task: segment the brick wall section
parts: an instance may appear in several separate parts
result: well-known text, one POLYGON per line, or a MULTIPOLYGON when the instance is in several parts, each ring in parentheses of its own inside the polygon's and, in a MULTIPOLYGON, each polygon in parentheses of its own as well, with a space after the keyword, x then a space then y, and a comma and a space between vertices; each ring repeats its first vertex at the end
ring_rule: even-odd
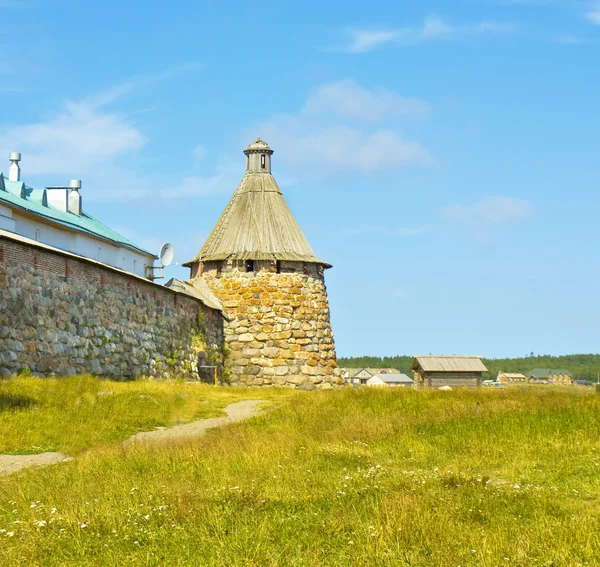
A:
POLYGON ((211 353, 213 361, 223 351, 223 319, 220 312, 207 307, 199 300, 99 264, 38 246, 0 237, 0 375, 9 375, 27 367, 35 375, 61 375, 87 373, 118 378, 131 378, 140 376, 197 378, 196 370, 199 352, 211 353))
POLYGON ((219 299, 229 320, 225 325, 225 339, 228 350, 228 364, 233 385, 307 387, 329 388, 343 380, 337 377, 335 348, 330 323, 329 308, 322 266, 312 263, 280 262, 278 274, 275 262, 266 261, 256 262, 256 271, 247 273, 243 261, 207 262, 197 269, 219 299))

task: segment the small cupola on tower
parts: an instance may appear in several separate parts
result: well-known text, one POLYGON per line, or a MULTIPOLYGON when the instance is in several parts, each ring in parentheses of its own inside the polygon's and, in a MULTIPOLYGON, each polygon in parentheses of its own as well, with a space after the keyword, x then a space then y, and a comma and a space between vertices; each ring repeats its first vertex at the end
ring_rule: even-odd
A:
POLYGON ((274 152, 267 143, 258 137, 257 139, 248 146, 244 152, 246 156, 246 173, 264 173, 271 174, 271 157, 274 152))

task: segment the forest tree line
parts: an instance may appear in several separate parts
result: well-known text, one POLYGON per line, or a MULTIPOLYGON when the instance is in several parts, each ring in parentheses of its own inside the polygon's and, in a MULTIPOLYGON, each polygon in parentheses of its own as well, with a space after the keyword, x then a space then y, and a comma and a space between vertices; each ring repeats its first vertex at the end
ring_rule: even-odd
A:
MULTIPOLYGON (((596 382, 600 373, 600 354, 577 354, 560 356, 540 355, 531 354, 531 356, 516 358, 483 359, 484 364, 488 368, 488 372, 484 374, 484 379, 495 379, 499 372, 525 373, 535 368, 541 368, 564 369, 570 371, 574 380, 588 380, 596 382)), ((411 368, 413 357, 403 355, 380 357, 373 356, 351 357, 338 357, 338 366, 344 368, 394 368, 412 377, 411 368)))

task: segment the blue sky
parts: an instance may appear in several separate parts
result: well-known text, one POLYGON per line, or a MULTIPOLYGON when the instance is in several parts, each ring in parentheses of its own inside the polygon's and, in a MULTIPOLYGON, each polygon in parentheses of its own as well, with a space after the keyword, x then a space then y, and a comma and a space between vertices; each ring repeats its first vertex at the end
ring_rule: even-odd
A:
MULTIPOLYGON (((273 172, 316 254, 335 266, 326 273, 338 355, 441 353, 479 354, 494 357, 541 353, 597 352, 600 335, 598 244, 600 240, 600 3, 593 0, 512 0, 288 2, 153 2, 0 0, 0 156, 21 150, 23 179, 33 187, 58 184, 81 177, 85 210, 152 251, 168 240, 174 244, 178 263, 195 256, 245 171, 242 150, 258 134, 274 147, 273 172)), ((167 275, 186 279, 188 270, 173 266, 167 275)))

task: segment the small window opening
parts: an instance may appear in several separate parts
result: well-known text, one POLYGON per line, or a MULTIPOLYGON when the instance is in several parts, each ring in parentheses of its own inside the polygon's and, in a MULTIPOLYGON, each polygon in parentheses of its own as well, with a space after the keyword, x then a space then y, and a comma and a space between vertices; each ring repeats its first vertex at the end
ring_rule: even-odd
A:
POLYGON ((133 260, 133 273, 136 273, 137 267, 137 260, 133 260))
POLYGON ((245 264, 246 270, 246 272, 250 273, 255 271, 255 261, 253 260, 246 260, 245 264))
POLYGON ((276 262, 276 273, 281 273, 281 262, 282 261, 278 260, 276 262))
POLYGON ((35 240, 39 242, 40 240, 41 242, 41 233, 40 229, 36 229, 35 232, 35 240))
POLYGON ((266 157, 263 153, 261 156, 261 168, 266 168, 266 157))

